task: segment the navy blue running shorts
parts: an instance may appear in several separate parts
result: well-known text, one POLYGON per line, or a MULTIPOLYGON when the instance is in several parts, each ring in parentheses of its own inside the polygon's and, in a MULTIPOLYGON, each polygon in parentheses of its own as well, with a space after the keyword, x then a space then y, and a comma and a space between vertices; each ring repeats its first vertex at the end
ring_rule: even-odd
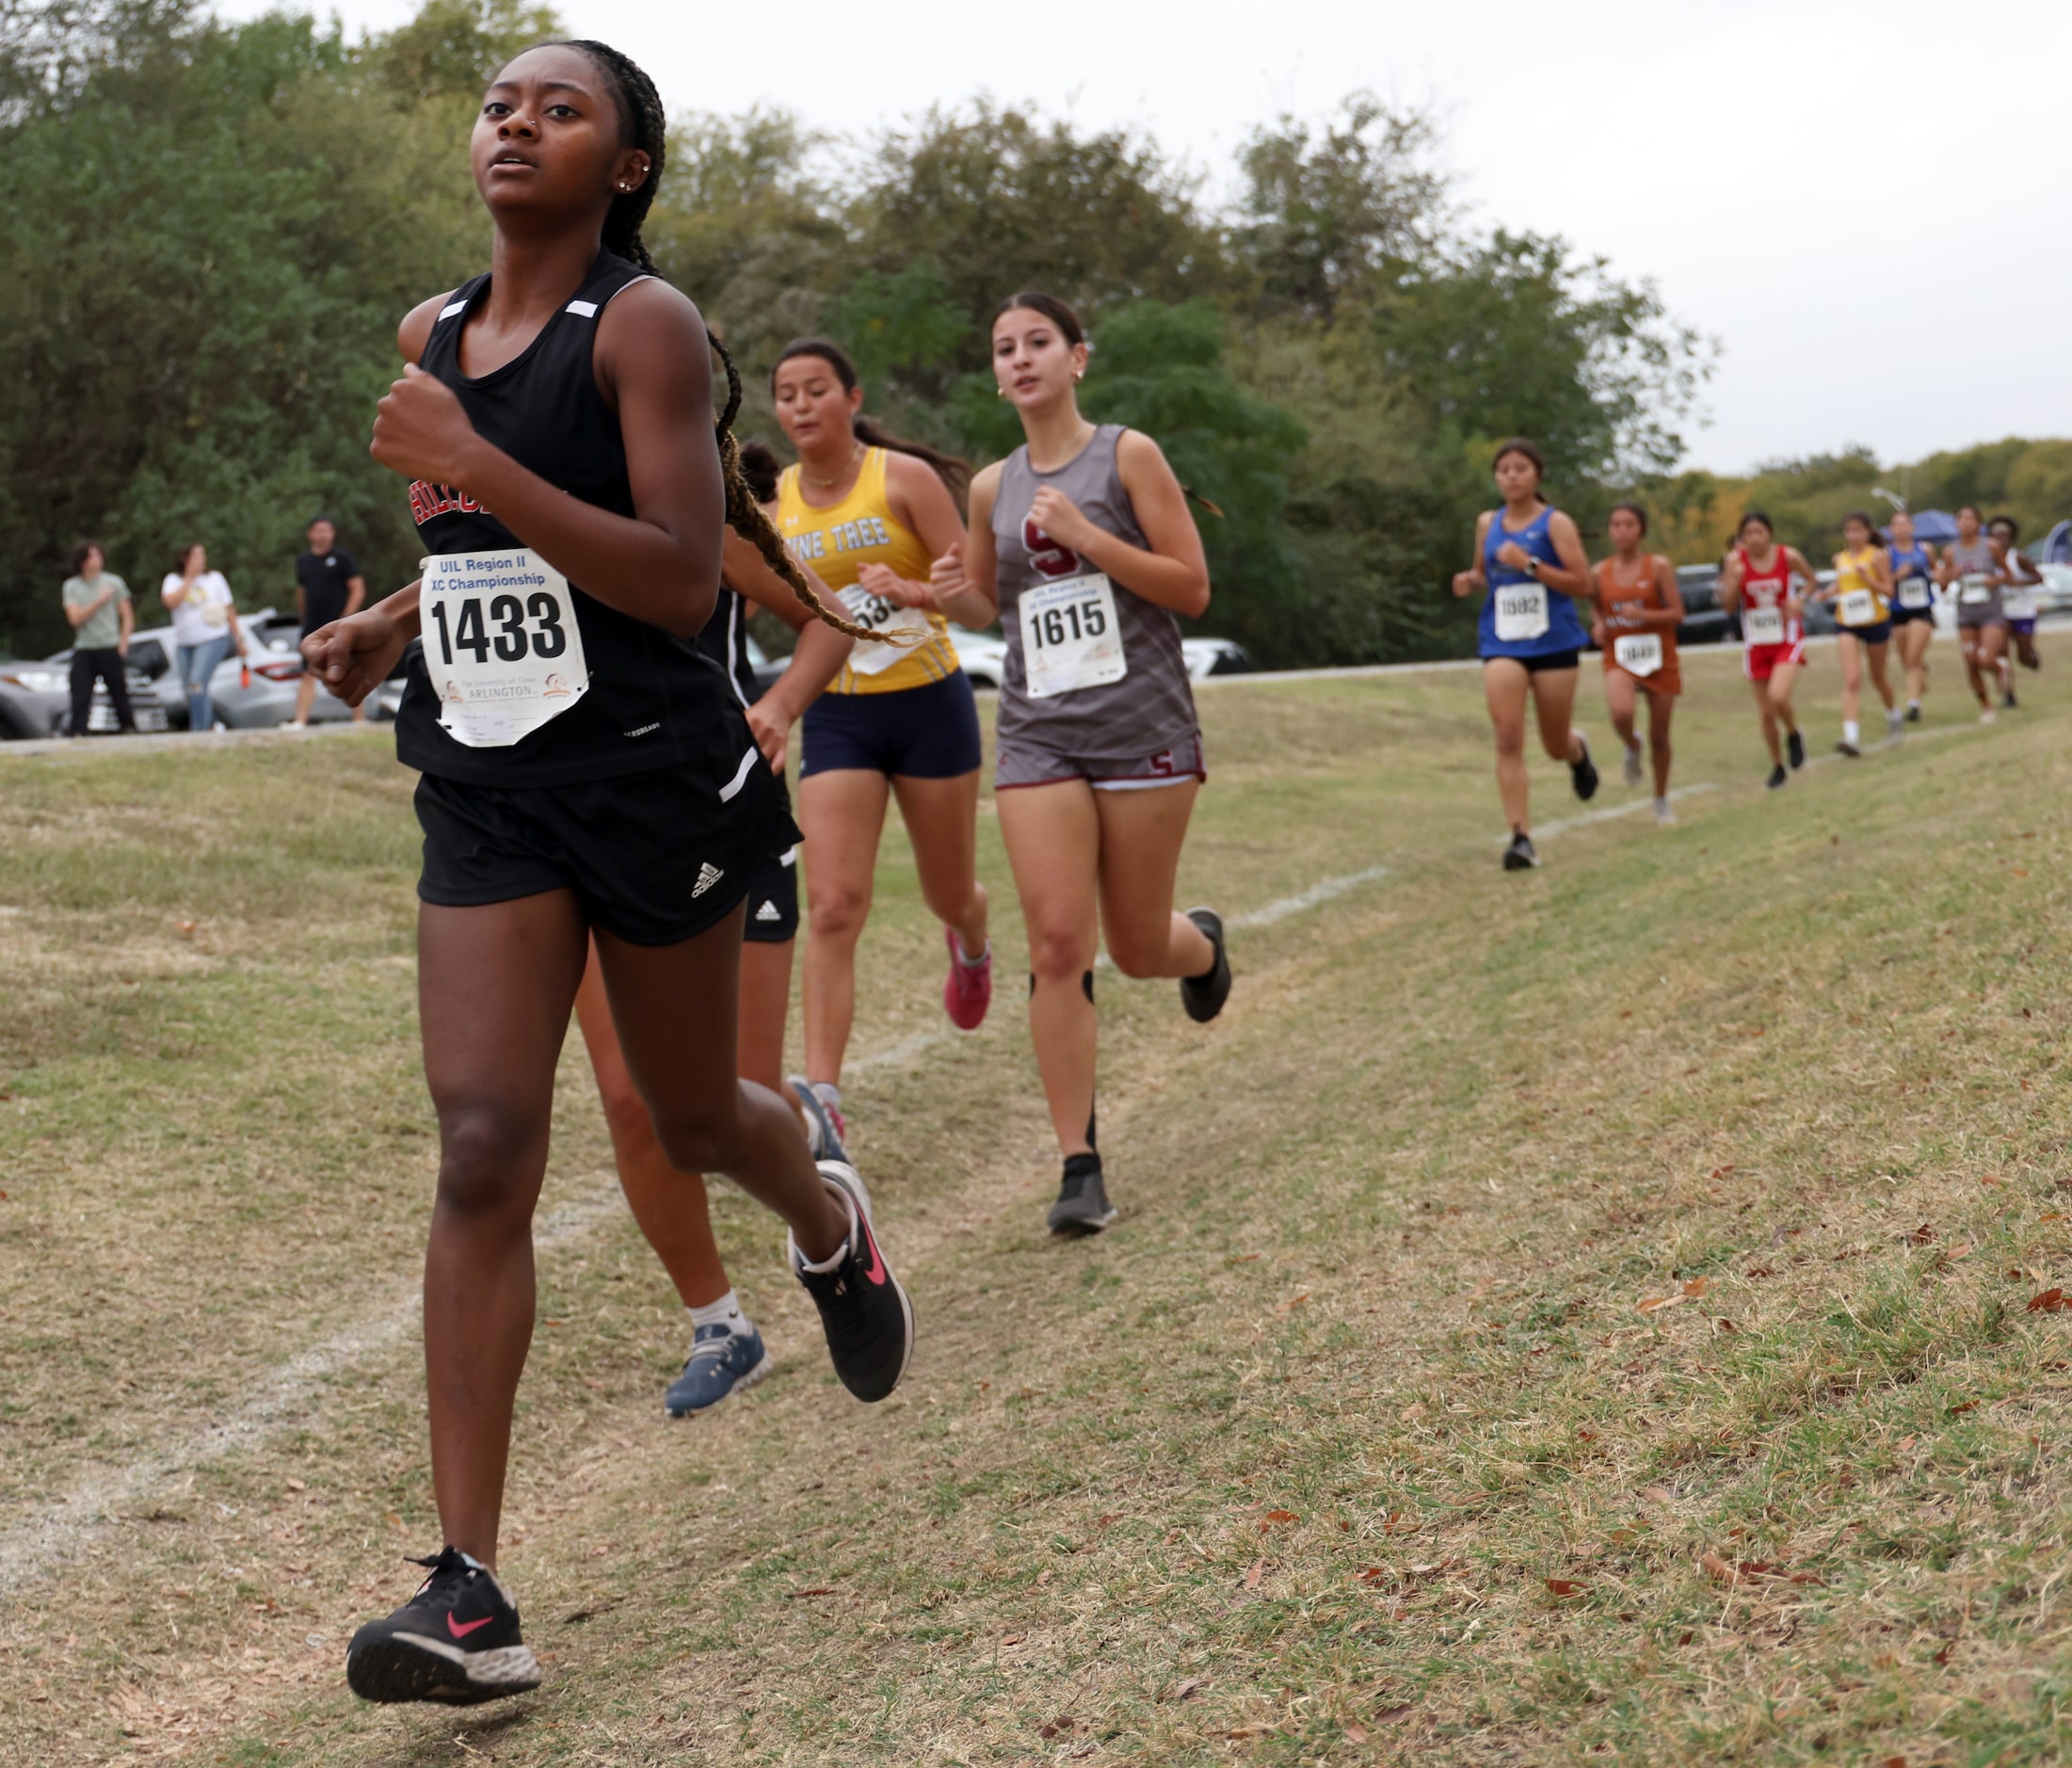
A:
POLYGON ((960 669, 941 680, 912 688, 872 694, 822 694, 806 710, 801 735, 801 777, 835 770, 873 771, 889 777, 947 780, 978 770, 983 756, 975 699, 969 677, 960 669))

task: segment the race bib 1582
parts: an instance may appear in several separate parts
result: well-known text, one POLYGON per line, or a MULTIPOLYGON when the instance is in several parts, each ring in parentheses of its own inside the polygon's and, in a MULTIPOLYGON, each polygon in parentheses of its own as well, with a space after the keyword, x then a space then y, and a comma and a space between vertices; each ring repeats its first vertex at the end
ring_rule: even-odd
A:
POLYGON ((449 735, 470 747, 508 747, 568 710, 586 693, 589 680, 579 624, 568 581, 529 548, 477 554, 434 555, 421 560, 420 615, 425 662, 440 708, 440 722, 449 735))
POLYGON ((1499 642, 1523 642, 1543 636, 1550 629, 1550 619, 1547 587, 1538 582, 1529 580, 1494 587, 1491 592, 1495 599, 1494 629, 1499 642))

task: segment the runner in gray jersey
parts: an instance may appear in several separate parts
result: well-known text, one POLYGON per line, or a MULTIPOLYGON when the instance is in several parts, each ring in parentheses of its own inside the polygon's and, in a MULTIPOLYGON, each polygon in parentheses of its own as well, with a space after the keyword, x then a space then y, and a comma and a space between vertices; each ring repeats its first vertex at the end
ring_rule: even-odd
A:
POLYGON ((1997 716, 1993 699, 2000 686, 2000 662, 2007 641, 2007 627, 1998 575, 2000 568, 1983 531, 1979 510, 1967 505, 1957 511, 1958 538, 1947 547, 1935 566, 1937 581, 1948 589, 1953 586, 1959 640, 1966 666, 1968 683, 1981 708, 1981 723, 1993 723, 1997 716))
POLYGON ((1031 956, 1030 1028, 1065 1168, 1049 1227, 1068 1235, 1098 1231, 1114 1218, 1096 1144, 1093 966, 1100 938, 1123 975, 1177 979, 1189 1016, 1204 1021, 1220 1012, 1231 985, 1220 918, 1210 908, 1173 911, 1174 881, 1193 802, 1206 771, 1174 614, 1200 615, 1210 600, 1207 564, 1183 490, 1155 442, 1140 433, 1084 420, 1075 397, 1090 351, 1077 315, 1052 297, 1027 291, 1004 302, 992 320, 992 362, 1001 394, 1018 409, 1027 444, 980 474, 971 489, 969 541, 938 560, 931 579, 937 608, 970 628, 1002 618, 1009 651, 998 721, 996 805, 1027 926, 1031 956))
MULTIPOLYGON (((1095 634, 1102 658, 1112 655, 1127 673, 1064 692, 1044 692, 1060 652, 1084 642, 1087 623, 1106 620, 1105 611, 1076 589, 1092 575, 1088 563, 1038 529, 1028 513, 1047 488, 1104 532, 1138 549, 1151 550, 1137 522, 1117 462, 1124 427, 1103 424, 1081 451, 1052 472, 1037 472, 1025 444, 1003 462, 991 515, 996 590, 1008 653, 998 718, 996 785, 1005 788, 1083 777, 1098 783, 1170 779, 1179 773, 1205 779, 1197 715, 1174 614, 1115 582, 1110 587, 1115 614, 1113 633, 1095 634), (1029 688, 1032 655, 1037 670, 1037 698, 1029 688), (1026 622, 1020 604, 1033 598, 1026 622)), ((1092 674, 1106 674, 1116 664, 1106 662, 1092 674)))

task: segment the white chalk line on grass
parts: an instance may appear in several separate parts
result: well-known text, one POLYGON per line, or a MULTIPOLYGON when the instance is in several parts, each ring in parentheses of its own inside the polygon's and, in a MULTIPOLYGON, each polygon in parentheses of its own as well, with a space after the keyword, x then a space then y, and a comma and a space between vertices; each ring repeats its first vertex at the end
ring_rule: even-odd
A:
MULTIPOLYGON (((1584 827, 1629 816, 1651 808, 1652 798, 1638 798, 1622 804, 1604 807, 1545 824, 1533 831, 1535 840, 1542 840, 1584 827)), ((1698 782, 1673 789, 1666 796, 1673 803, 1694 796, 1717 791, 1717 786, 1710 782, 1698 782)), ((1512 838, 1507 834, 1495 838, 1495 845, 1506 845, 1512 838)))
MULTIPOLYGON (((248 1399, 226 1417, 169 1449, 78 1481, 64 1497, 0 1531, 0 1592, 11 1591, 22 1581, 69 1553, 100 1523, 120 1519, 179 1474, 198 1470, 259 1441, 273 1430, 319 1407, 321 1388, 414 1336, 422 1311, 422 1294, 415 1282, 377 1319, 343 1331, 296 1355, 262 1376, 248 1399)), ((543 1213, 535 1224, 535 1247, 542 1251, 577 1243, 619 1214, 616 1179, 543 1213)), ((1231 918, 1232 927, 1264 926, 1308 911, 1387 875, 1388 868, 1378 865, 1315 883, 1305 890, 1231 918)), ((901 1065, 961 1036, 952 1030, 916 1032, 848 1065, 851 1073, 901 1065)))

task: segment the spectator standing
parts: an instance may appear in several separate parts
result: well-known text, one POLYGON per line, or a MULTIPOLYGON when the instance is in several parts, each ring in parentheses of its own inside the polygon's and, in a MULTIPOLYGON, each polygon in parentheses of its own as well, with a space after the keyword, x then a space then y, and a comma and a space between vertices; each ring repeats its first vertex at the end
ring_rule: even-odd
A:
MULTIPOLYGON (((365 583, 352 555, 336 545, 336 527, 329 517, 321 515, 313 520, 307 530, 308 549, 296 559, 297 599, 301 638, 305 640, 321 628, 358 612, 365 600, 365 583)), ((298 682, 296 713, 290 728, 307 728, 317 683, 315 674, 306 669, 298 682)), ((365 701, 353 709, 353 722, 357 725, 366 722, 365 701)))
POLYGON ((95 681, 104 682, 121 732, 136 733, 137 727, 127 687, 125 661, 135 620, 131 594, 123 579, 106 571, 104 549, 95 541, 83 541, 72 551, 73 574, 63 583, 61 593, 65 615, 74 631, 70 677, 72 735, 84 736, 89 732, 92 696, 95 681))
POLYGON ((231 588, 222 573, 209 569, 204 546, 192 542, 177 551, 175 569, 162 580, 162 599, 171 614, 179 674, 188 705, 190 731, 206 732, 214 729, 215 717, 210 685, 214 671, 233 645, 241 656, 248 654, 247 643, 236 618, 231 588))

